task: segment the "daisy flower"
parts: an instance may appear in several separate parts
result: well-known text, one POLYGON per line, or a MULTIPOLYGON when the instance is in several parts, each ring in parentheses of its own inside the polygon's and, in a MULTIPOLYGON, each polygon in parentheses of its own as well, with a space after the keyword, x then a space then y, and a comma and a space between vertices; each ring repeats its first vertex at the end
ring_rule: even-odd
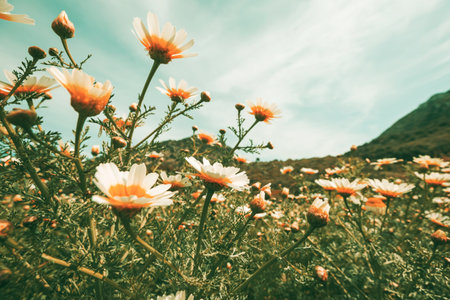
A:
POLYGON ((249 106, 251 110, 250 114, 255 116, 256 121, 260 122, 261 121, 267 122, 268 124, 271 119, 280 117, 280 115, 281 111, 277 108, 275 104, 269 104, 265 102, 262 101, 259 97, 254 103, 249 101, 248 102, 248 106, 249 106))
POLYGON ((415 171, 415 175, 419 178, 423 180, 424 179, 427 184, 437 186, 443 186, 446 182, 450 181, 450 174, 448 173, 441 173, 433 172, 429 174, 421 174, 415 171))
MULTIPOLYGON (((44 95, 48 98, 52 98, 50 91, 58 87, 56 80, 45 76, 38 78, 34 76, 29 76, 23 82, 14 92, 15 95, 24 96, 35 93, 44 95)), ((5 76, 10 83, 0 81, 0 99, 9 94, 13 88, 17 80, 16 76, 12 73, 4 69, 5 76)))
POLYGON ((381 198, 377 197, 371 197, 369 198, 368 198, 365 204, 365 209, 368 211, 370 211, 378 215, 384 215, 386 212, 386 205, 382 200, 381 198))
POLYGON ((379 159, 375 162, 372 162, 369 164, 374 165, 375 165, 375 168, 373 169, 377 170, 381 168, 382 166, 404 161, 402 159, 390 158, 382 158, 384 159, 379 159))
POLYGON ((160 82, 163 87, 164 88, 158 87, 156 87, 161 93, 168 96, 172 101, 177 102, 183 102, 188 99, 196 95, 197 88, 193 87, 188 87, 186 81, 182 80, 179 83, 177 87, 176 82, 174 78, 170 77, 169 80, 169 86, 167 86, 163 80, 160 80, 160 82))
POLYGON ((161 153, 155 151, 152 151, 151 153, 147 155, 148 158, 153 159, 160 159, 164 157, 164 155, 165 154, 161 153))
POLYGON ((439 226, 448 228, 449 226, 450 228, 450 220, 448 217, 436 212, 426 212, 425 217, 431 221, 433 223, 439 226))
POLYGON ((157 300, 194 300, 194 295, 190 295, 187 299, 186 296, 186 292, 184 291, 178 291, 174 296, 174 294, 159 296, 158 295, 157 300))
POLYGON ((140 18, 136 17, 133 21, 134 32, 139 40, 144 46, 153 60, 158 63, 167 64, 173 59, 194 56, 197 54, 180 54, 194 45, 193 39, 183 45, 182 45, 187 35, 186 31, 182 29, 177 32, 175 28, 171 23, 166 23, 160 33, 160 29, 158 19, 156 15, 148 11, 147 18, 148 31, 140 18))
POLYGON ((94 83, 95 79, 82 71, 78 69, 73 69, 71 74, 64 68, 62 72, 55 67, 52 67, 46 70, 52 74, 55 78, 71 95, 71 106, 81 115, 88 117, 97 115, 104 110, 112 92, 113 88, 109 80, 108 80, 103 84, 98 82, 94 83))
POLYGON ((385 179, 380 180, 378 179, 369 179, 367 183, 371 186, 372 190, 386 197, 390 197, 393 198, 398 197, 404 194, 410 192, 413 188, 414 190, 415 185, 406 183, 396 184, 385 179))
POLYGON ((308 174, 312 175, 318 173, 318 170, 309 168, 301 168, 301 170, 300 171, 306 174, 308 174))
POLYGON ((181 174, 167 176, 166 172, 162 171, 160 174, 161 180, 163 184, 170 184, 171 186, 171 190, 177 190, 191 185, 188 178, 182 178, 181 174))
POLYGON ((126 210, 124 211, 136 212, 143 207, 154 206, 165 206, 170 205, 174 202, 170 199, 175 193, 167 191, 172 187, 170 184, 164 184, 153 187, 158 178, 158 174, 154 173, 146 174, 147 172, 145 164, 134 164, 129 171, 124 172, 119 170, 117 166, 113 163, 107 163, 98 165, 94 181, 97 186, 107 197, 95 195, 92 200, 100 204, 111 205, 119 211, 126 210))
POLYGON ((333 181, 322 179, 317 179, 316 178, 315 183, 319 185, 325 190, 332 191, 332 190, 336 190, 336 186, 333 181))
POLYGON ((203 158, 203 163, 199 162, 198 160, 193 157, 190 157, 185 159, 196 169, 198 173, 192 174, 203 180, 207 188, 218 191, 222 188, 227 186, 236 190, 241 191, 247 188, 249 180, 245 172, 240 172, 239 168, 231 167, 224 167, 221 163, 215 162, 212 166, 206 158, 203 158))
POLYGON ((197 138, 202 142, 209 145, 216 143, 217 141, 216 137, 214 135, 207 133, 203 131, 201 131, 197 134, 197 138))
POLYGON ((355 180, 351 182, 346 178, 334 178, 330 181, 335 185, 335 189, 337 193, 343 196, 348 196, 352 195, 361 190, 365 188, 366 186, 365 184, 361 184, 359 179, 355 179, 355 180))
POLYGON ((334 169, 330 168, 326 168, 325 170, 326 174, 330 176, 332 175, 339 174, 343 173, 347 171, 347 169, 345 166, 341 168, 337 167, 333 168, 334 169))
POLYGON ((248 162, 247 159, 246 159, 242 157, 240 157, 236 155, 236 156, 233 157, 233 159, 237 162, 241 164, 246 164, 248 162))
POLYGON ((211 198, 210 202, 213 203, 221 203, 225 202, 226 199, 224 195, 222 194, 220 194, 214 193, 211 198))
POLYGON ((290 173, 295 169, 291 166, 286 166, 280 169, 281 174, 286 174, 290 173))
POLYGON ((3 19, 9 21, 27 24, 34 25, 35 21, 32 19, 27 16, 29 15, 21 15, 11 14, 10 11, 12 11, 14 7, 14 6, 8 3, 7 0, 0 0, 0 19, 3 19))
POLYGON ((330 206, 327 201, 324 201, 318 198, 314 200, 314 201, 309 208, 307 212, 307 219, 311 226, 316 227, 321 227, 326 225, 329 221, 329 214, 330 206))
POLYGON ((442 168, 448 167, 449 163, 450 162, 446 162, 442 159, 438 158, 432 158, 428 155, 421 155, 418 157, 414 157, 412 161, 422 166, 423 167, 428 168, 431 166, 442 168))

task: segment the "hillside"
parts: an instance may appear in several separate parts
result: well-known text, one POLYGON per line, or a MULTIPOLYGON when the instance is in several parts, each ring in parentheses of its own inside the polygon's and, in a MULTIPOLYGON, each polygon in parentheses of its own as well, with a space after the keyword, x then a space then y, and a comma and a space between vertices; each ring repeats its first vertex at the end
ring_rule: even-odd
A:
POLYGON ((427 101, 423 103, 416 109, 396 122, 379 136, 370 142, 358 147, 357 151, 351 152, 347 152, 345 156, 355 156, 373 159, 387 157, 395 157, 409 160, 420 154, 428 154, 434 156, 450 156, 450 91, 434 95, 427 101))

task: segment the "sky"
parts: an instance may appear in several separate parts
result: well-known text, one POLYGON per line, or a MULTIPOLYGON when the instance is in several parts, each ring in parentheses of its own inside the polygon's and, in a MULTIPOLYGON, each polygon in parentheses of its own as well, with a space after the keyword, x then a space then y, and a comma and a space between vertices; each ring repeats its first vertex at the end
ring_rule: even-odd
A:
MULTIPOLYGON (((265 150, 259 155, 238 154, 251 160, 295 159, 342 154, 354 144, 360 145, 370 141, 434 94, 448 91, 450 79, 450 5, 449 0, 369 0, 363 1, 341 0, 258 0, 148 0, 124 1, 102 0, 81 1, 77 0, 7 0, 15 7, 12 13, 27 14, 37 22, 34 26, 0 20, 0 69, 15 69, 27 55, 27 48, 33 44, 47 50, 50 46, 62 49, 59 39, 49 26, 61 11, 65 10, 76 29, 74 38, 67 41, 76 61, 84 59, 89 53, 94 55, 82 69, 100 81, 110 80, 115 88, 113 102, 120 116, 126 116, 130 103, 135 102, 153 62, 133 33, 132 21, 137 16, 145 21, 148 10, 155 13, 161 23, 171 22, 177 29, 184 28, 196 44, 186 52, 197 53, 196 57, 175 60, 159 68, 143 103, 156 106, 159 112, 147 120, 145 126, 136 130, 136 140, 144 136, 158 124, 170 100, 155 89, 161 79, 167 82, 169 77, 186 80, 189 85, 211 92, 212 101, 193 114, 194 120, 184 118, 174 122, 171 130, 163 134, 161 139, 180 139, 192 135, 191 126, 196 125, 202 130, 215 134, 222 128, 235 125, 236 113, 234 105, 258 98, 277 105, 281 112, 281 118, 275 119, 270 124, 259 123, 248 136, 256 142, 272 142, 275 150, 265 150)), ((53 98, 41 112, 45 120, 44 129, 61 131, 65 139, 72 140, 77 114, 71 108, 69 95, 62 87, 53 92, 53 98)), ((91 134, 96 138, 98 129, 97 125, 91 125, 91 134)), ((87 142, 88 149, 100 140, 95 138, 87 142)), ((246 114, 248 127, 253 121, 253 116, 246 114)), ((228 131, 229 144, 234 145, 235 140, 228 131)), ((0 80, 6 80, 0 73, 0 80)))

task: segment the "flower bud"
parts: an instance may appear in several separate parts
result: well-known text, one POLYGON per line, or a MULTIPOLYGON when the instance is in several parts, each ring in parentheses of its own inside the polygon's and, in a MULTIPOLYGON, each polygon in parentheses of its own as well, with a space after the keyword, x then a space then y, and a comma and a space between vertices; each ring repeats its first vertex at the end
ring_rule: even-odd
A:
POLYGON ((57 48, 53 47, 51 49, 50 47, 48 51, 50 56, 55 56, 55 57, 59 55, 59 50, 57 48))
POLYGON ((113 105, 108 105, 107 108, 110 113, 114 113, 116 111, 116 107, 113 105))
POLYGON ((137 103, 133 103, 129 106, 129 110, 132 112, 136 112, 138 107, 137 108, 137 103))
POLYGON ((71 23, 65 11, 62 11, 58 16, 52 23, 51 26, 54 32, 62 39, 66 39, 71 38, 74 36, 75 28, 72 22, 71 23))
POLYGON ((245 107, 245 105, 240 103, 239 103, 235 105, 235 108, 239 111, 243 110, 245 107))
POLYGON ((285 187, 284 186, 281 192, 281 194, 283 198, 287 198, 289 195, 289 188, 285 187))
POLYGON ((5 237, 11 232, 13 228, 12 223, 7 220, 1 219, 0 220, 0 238, 5 237))
POLYGON ((436 230, 432 235, 431 233, 431 238, 433 242, 437 245, 442 245, 447 243, 448 241, 448 239, 444 231, 440 230, 436 230))
POLYGON ((42 49, 36 46, 32 46, 28 48, 28 53, 34 58, 32 59, 40 60, 38 59, 43 59, 47 56, 46 52, 42 49))
POLYGON ((0 287, 1 287, 7 284, 10 280, 12 273, 10 269, 5 268, 0 270, 0 287))
POLYGON ((224 129, 220 129, 219 132, 220 134, 224 135, 226 132, 226 130, 224 129))
POLYGON ((37 115, 34 111, 22 109, 19 109, 15 108, 15 109, 7 114, 6 118, 11 124, 22 127, 23 128, 29 128, 35 124, 37 120, 37 115))
POLYGON ((195 124, 193 127, 192 125, 192 129, 194 132, 199 130, 198 129, 198 128, 195 124))
POLYGON ((36 227, 38 219, 36 216, 28 216, 22 220, 22 224, 23 226, 28 228, 32 228, 36 227))
POLYGON ((261 188, 261 183, 259 182, 255 182, 255 183, 251 185, 251 189, 254 191, 259 191, 261 188))
POLYGON ((356 145, 352 145, 350 149, 352 151, 356 151, 357 150, 357 146, 356 145))
POLYGON ((122 148, 126 147, 127 143, 123 138, 117 136, 112 138, 112 143, 114 146, 114 147, 118 148, 122 148))
POLYGON ((316 274, 319 279, 324 282, 326 282, 328 278, 328 271, 322 267, 320 266, 316 266, 315 268, 316 274))
POLYGON ((202 102, 210 102, 211 100, 210 93, 206 91, 203 91, 201 94, 200 98, 202 102))
POLYGON ((91 153, 93 156, 97 156, 99 154, 100 150, 99 146, 97 145, 93 145, 91 149, 91 153))
POLYGON ((322 227, 326 225, 329 221, 329 212, 330 208, 329 204, 325 201, 320 200, 322 199, 317 198, 311 205, 307 213, 307 219, 310 225, 314 227, 322 227))
POLYGON ((268 142, 266 146, 268 149, 273 150, 274 148, 273 144, 270 142, 268 142))
POLYGON ((250 207, 253 213, 256 214, 264 212, 265 209, 267 205, 265 200, 264 199, 264 192, 261 192, 258 196, 254 197, 254 198, 250 203, 250 207))

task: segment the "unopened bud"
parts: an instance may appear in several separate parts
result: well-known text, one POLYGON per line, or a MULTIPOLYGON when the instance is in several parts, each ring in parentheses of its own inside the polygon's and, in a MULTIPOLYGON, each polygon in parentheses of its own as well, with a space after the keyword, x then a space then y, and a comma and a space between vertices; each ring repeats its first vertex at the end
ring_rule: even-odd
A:
POLYGON ((122 148, 126 147, 127 143, 123 138, 119 137, 118 138, 117 136, 112 138, 112 144, 117 148, 122 148))
POLYGON ((264 199, 264 194, 262 191, 258 196, 254 197, 254 198, 250 203, 250 207, 253 213, 256 214, 264 212, 265 209, 267 205, 265 200, 264 199))
POLYGON ((356 151, 357 150, 357 146, 356 145, 352 145, 350 149, 352 151, 356 151))
POLYGON ((329 212, 330 208, 329 204, 325 201, 320 200, 322 199, 317 198, 311 205, 307 213, 307 220, 311 226, 316 227, 322 227, 328 224, 329 220, 329 212))
POLYGON ((206 91, 203 91, 201 94, 201 101, 206 102, 210 102, 211 100, 210 93, 206 91))
POLYGON ((243 110, 245 107, 245 105, 240 103, 239 103, 235 105, 235 108, 239 111, 243 110))
POLYGON ((22 220, 22 225, 25 227, 32 228, 36 226, 38 218, 35 216, 28 216, 22 220))
POLYGON ((75 28, 72 22, 69 20, 67 15, 65 11, 62 11, 58 16, 52 23, 51 26, 53 30, 60 38, 65 39, 71 38, 74 36, 75 28))
POLYGON ((108 105, 107 108, 109 112, 114 113, 116 111, 116 107, 113 105, 108 105))
POLYGON ((266 146, 268 149, 273 150, 274 148, 273 144, 270 142, 268 142, 266 146))
POLYGON ((0 270, 0 287, 1 287, 7 284, 10 280, 12 273, 10 269, 5 268, 0 270))
POLYGON ((224 135, 226 132, 226 130, 224 129, 220 129, 219 132, 220 134, 224 135))
POLYGON ((98 145, 93 145, 95 146, 92 146, 91 150, 91 154, 94 156, 96 156, 100 153, 100 149, 98 145))
POLYGON ((328 271, 322 267, 320 266, 316 266, 315 268, 316 274, 319 279, 324 282, 326 282, 328 278, 328 271))
POLYGON ((251 185, 251 189, 254 191, 259 191, 261 188, 261 183, 259 182, 255 182, 255 183, 251 185))
POLYGON ((194 132, 199 130, 198 129, 198 128, 195 124, 193 127, 192 125, 192 129, 194 132))
POLYGON ((129 106, 129 110, 132 112, 136 112, 137 110, 137 103, 133 103, 129 106))
POLYGON ((12 110, 14 111, 9 112, 6 117, 9 122, 14 125, 19 126, 23 128, 29 128, 35 124, 37 120, 37 115, 34 111, 22 109, 18 109, 16 108, 12 110))
POLYGON ((437 245, 442 245, 447 243, 448 241, 448 239, 444 231, 440 230, 436 230, 432 235, 431 233, 431 238, 433 242, 437 245))
POLYGON ((5 237, 11 232, 13 228, 12 223, 7 220, 1 219, 0 220, 0 238, 5 237))
POLYGON ((28 52, 33 58, 37 60, 42 59, 43 59, 47 56, 46 52, 42 49, 36 46, 32 46, 28 48, 28 52))
POLYGON ((59 55, 59 50, 57 48, 53 47, 51 49, 50 47, 48 51, 50 56, 55 56, 55 57, 59 55))

